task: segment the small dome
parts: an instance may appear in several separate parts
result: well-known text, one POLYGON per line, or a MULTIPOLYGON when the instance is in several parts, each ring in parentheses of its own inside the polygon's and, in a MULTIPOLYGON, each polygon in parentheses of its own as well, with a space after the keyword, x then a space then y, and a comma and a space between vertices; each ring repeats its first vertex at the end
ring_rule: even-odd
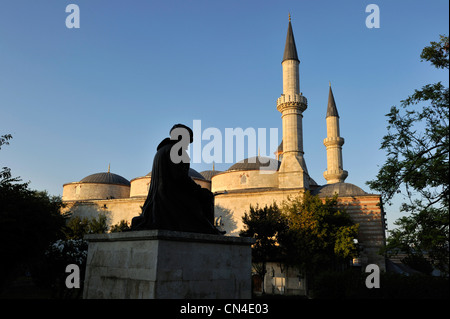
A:
MULTIPOLYGON (((205 180, 204 176, 195 170, 191 168, 189 168, 189 172, 188 174, 191 178, 202 179, 200 180, 205 180)), ((151 177, 151 172, 149 172, 149 173, 144 176, 147 176, 151 177)))
POLYGON ((221 173, 221 171, 213 170, 208 170, 204 171, 200 172, 200 173, 204 178, 206 180, 211 181, 212 177, 220 173, 221 173))
POLYGON ((84 178, 79 182, 82 183, 91 183, 110 184, 114 184, 130 186, 130 182, 122 176, 108 172, 103 172, 105 173, 98 173, 90 175, 84 178))
POLYGON ((204 176, 195 170, 191 168, 190 167, 188 175, 192 178, 196 178, 198 179, 205 180, 204 176))
POLYGON ((245 159, 236 163, 230 167, 227 171, 236 171, 255 170, 259 170, 262 168, 267 167, 265 168, 273 167, 277 170, 279 169, 281 162, 275 159, 267 157, 255 156, 257 157, 253 157, 245 159))
POLYGON ((321 197, 332 197, 336 193, 340 196, 354 196, 367 195, 367 193, 357 186, 353 184, 349 183, 336 183, 332 184, 327 184, 316 189, 311 193, 314 195, 318 195, 321 197))

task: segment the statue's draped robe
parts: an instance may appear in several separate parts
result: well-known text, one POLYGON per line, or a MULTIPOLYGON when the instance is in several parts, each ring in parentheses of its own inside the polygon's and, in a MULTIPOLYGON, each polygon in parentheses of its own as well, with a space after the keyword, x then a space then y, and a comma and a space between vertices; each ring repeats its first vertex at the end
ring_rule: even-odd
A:
POLYGON ((160 229, 179 231, 203 233, 218 234, 218 230, 213 226, 214 220, 214 214, 213 195, 209 190, 202 188, 191 179, 188 175, 190 164, 181 162, 177 164, 173 163, 170 157, 171 149, 178 141, 166 138, 158 145, 156 154, 153 163, 149 193, 142 209, 141 215, 133 218, 131 228, 133 230, 160 229))

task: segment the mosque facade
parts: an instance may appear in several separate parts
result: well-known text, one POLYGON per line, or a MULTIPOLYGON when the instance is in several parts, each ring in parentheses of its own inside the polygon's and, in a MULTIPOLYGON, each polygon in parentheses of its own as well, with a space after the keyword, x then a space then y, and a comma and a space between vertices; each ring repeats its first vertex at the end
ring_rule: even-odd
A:
MULTIPOLYGON (((282 63, 283 83, 283 92, 276 102, 276 106, 281 115, 282 123, 282 141, 276 153, 276 159, 258 156, 245 159, 233 165, 225 171, 208 170, 200 173, 191 168, 189 174, 197 184, 215 193, 215 215, 217 225, 227 231, 227 235, 236 236, 243 227, 242 217, 250 205, 262 207, 276 202, 280 204, 290 196, 297 196, 309 191, 314 195, 324 198, 338 194, 338 205, 346 210, 354 222, 359 224, 358 242, 361 249, 360 258, 355 262, 363 266, 369 264, 377 264, 381 270, 385 270, 385 258, 379 252, 385 243, 385 215, 380 195, 367 193, 358 186, 344 182, 349 173, 343 169, 342 148, 344 144, 344 138, 340 136, 339 116, 332 90, 330 84, 326 114, 327 134, 323 142, 326 150, 327 160, 327 170, 322 173, 328 184, 319 185, 312 179, 308 171, 303 149, 303 130, 302 126, 303 114, 308 108, 307 98, 300 91, 299 61, 291 22, 289 18, 287 35, 282 63)), ((105 212, 112 226, 123 220, 129 221, 140 213, 148 192, 152 173, 129 180, 108 171, 107 172, 89 175, 78 182, 63 184, 63 201, 67 206, 63 209, 81 217, 93 217, 105 212)), ((287 270, 275 263, 268 263, 268 272, 265 278, 260 280, 266 291, 277 293, 301 294, 304 290, 304 284, 297 270, 287 270)))

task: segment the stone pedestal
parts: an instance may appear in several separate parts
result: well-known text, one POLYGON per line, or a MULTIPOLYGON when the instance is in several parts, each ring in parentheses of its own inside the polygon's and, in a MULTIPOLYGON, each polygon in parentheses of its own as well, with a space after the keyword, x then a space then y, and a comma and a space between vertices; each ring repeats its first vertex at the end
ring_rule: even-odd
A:
POLYGON ((99 298, 126 298, 135 299, 139 298, 162 299, 207 298, 251 298, 251 244, 255 241, 250 238, 232 237, 215 235, 158 230, 86 235, 85 239, 89 242, 86 272, 83 295, 84 299, 99 298))

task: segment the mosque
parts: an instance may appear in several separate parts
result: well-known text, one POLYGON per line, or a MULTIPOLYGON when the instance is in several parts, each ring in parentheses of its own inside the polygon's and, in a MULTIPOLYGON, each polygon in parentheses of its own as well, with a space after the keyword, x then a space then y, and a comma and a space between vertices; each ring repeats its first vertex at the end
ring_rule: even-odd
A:
MULTIPOLYGON (((360 223, 358 242, 361 249, 360 258, 354 261, 357 265, 377 264, 381 270, 385 270, 385 258, 378 252, 385 243, 385 215, 380 195, 367 193, 358 186, 344 182, 349 173, 343 169, 342 147, 345 139, 340 136, 339 116, 332 90, 330 84, 326 117, 327 135, 323 142, 326 149, 327 169, 323 174, 328 183, 324 185, 318 185, 309 174, 304 156, 302 118, 308 106, 307 99, 300 91, 299 62, 290 16, 282 64, 283 92, 276 102, 277 110, 281 113, 282 125, 282 141, 276 153, 276 159, 258 156, 245 159, 234 164, 225 171, 208 170, 200 173, 191 168, 189 174, 195 182, 215 193, 215 208, 216 224, 227 231, 227 235, 237 236, 242 227, 242 217, 251 205, 263 207, 274 202, 280 203, 289 196, 297 196, 308 191, 322 198, 331 197, 337 192, 340 206, 346 209, 355 223, 360 223), (271 173, 263 170, 268 167, 275 168, 271 173)), ((92 174, 76 182, 63 184, 63 201, 66 205, 65 210, 81 217, 93 217, 102 212, 108 216, 111 226, 123 220, 130 222, 132 218, 140 214, 142 206, 148 193, 151 177, 151 172, 144 176, 135 178, 130 181, 119 175, 111 173, 109 168, 107 172, 92 174)), ((304 294, 304 284, 298 271, 284 267, 275 263, 268 263, 266 277, 258 280, 265 286, 265 292, 292 294, 304 294)))

